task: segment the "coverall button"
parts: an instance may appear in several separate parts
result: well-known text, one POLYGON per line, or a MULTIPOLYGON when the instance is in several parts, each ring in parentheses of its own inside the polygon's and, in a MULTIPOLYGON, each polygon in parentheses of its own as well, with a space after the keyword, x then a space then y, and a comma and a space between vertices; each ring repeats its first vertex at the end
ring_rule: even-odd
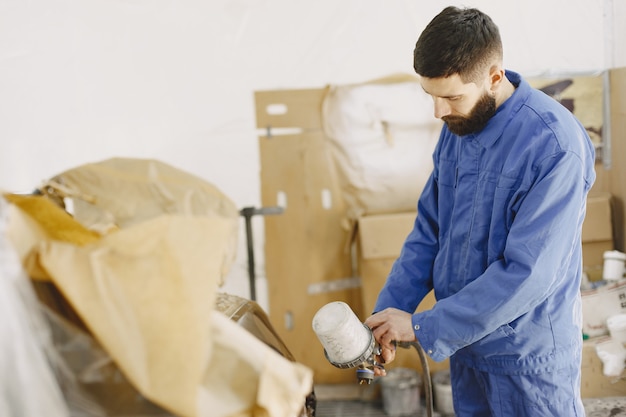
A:
POLYGON ((432 349, 428 349, 427 353, 430 355, 434 354, 433 353, 433 350, 432 349))
POLYGON ((415 330, 419 330, 420 328, 419 324, 416 324, 414 327, 415 330))

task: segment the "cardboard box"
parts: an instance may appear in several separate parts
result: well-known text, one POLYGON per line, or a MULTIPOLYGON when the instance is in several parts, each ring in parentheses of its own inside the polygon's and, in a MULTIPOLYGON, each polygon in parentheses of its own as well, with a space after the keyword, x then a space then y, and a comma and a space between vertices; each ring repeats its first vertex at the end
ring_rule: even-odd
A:
POLYGON ((603 262, 603 253, 614 249, 613 225, 612 218, 611 195, 607 193, 587 197, 587 209, 585 218, 582 229, 583 259, 583 264, 586 270, 590 272, 592 280, 596 277, 598 269, 601 269, 603 262))
MULTIPOLYGON (((358 222, 357 244, 358 248, 358 266, 361 279, 361 285, 362 303, 365 314, 372 314, 379 291, 383 286, 395 259, 399 256, 404 241, 411 230, 415 220, 416 212, 401 213, 370 215, 361 217, 358 222)), ((389 368, 398 367, 405 367, 415 369, 422 369, 418 354, 412 349, 398 349, 396 358, 389 368)), ((416 311, 423 311, 431 308, 435 303, 434 293, 431 291, 419 305, 416 311)), ((433 372, 449 368, 449 361, 436 362, 428 359, 429 370, 433 372)))
POLYGON ((608 377, 603 374, 603 364, 596 352, 596 344, 606 340, 606 337, 599 337, 590 339, 583 342, 582 360, 581 367, 581 394, 583 398, 619 397, 626 396, 626 379, 617 379, 608 377))
POLYGON ((368 314, 372 313, 378 294, 384 283, 393 263, 400 253, 401 248, 408 234, 412 229, 416 216, 416 212, 372 215, 361 217, 358 222, 358 263, 361 280, 364 313, 368 314))

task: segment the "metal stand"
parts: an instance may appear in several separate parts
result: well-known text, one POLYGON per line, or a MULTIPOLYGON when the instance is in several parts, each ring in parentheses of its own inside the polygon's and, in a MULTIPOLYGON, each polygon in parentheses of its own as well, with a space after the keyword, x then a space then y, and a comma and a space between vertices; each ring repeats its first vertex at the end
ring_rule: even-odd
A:
POLYGON ((253 243, 252 227, 251 220, 254 215, 273 215, 282 214, 285 210, 281 207, 275 206, 277 207, 254 208, 256 207, 245 207, 240 210, 240 215, 245 218, 247 248, 250 294, 250 298, 252 301, 256 301, 256 285, 255 280, 256 276, 253 243))

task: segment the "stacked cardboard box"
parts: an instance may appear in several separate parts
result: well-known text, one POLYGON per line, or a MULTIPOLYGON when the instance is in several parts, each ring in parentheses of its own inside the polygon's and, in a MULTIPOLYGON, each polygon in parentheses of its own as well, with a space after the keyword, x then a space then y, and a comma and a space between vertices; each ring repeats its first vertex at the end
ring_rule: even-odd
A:
POLYGON ((595 281, 601 279, 602 273, 603 253, 614 249, 614 244, 612 214, 612 199, 610 194, 606 193, 601 193, 587 198, 587 209, 582 231, 583 255, 583 264, 585 272, 589 275, 590 280, 595 281))

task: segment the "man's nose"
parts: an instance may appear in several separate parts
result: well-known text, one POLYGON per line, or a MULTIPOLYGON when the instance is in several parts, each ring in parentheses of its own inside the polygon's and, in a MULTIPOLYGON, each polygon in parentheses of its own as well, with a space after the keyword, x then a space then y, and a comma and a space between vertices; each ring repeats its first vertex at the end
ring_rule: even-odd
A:
POLYGON ((447 101, 441 98, 434 98, 434 116, 439 119, 448 115, 451 113, 451 109, 449 103, 448 105, 447 101))

